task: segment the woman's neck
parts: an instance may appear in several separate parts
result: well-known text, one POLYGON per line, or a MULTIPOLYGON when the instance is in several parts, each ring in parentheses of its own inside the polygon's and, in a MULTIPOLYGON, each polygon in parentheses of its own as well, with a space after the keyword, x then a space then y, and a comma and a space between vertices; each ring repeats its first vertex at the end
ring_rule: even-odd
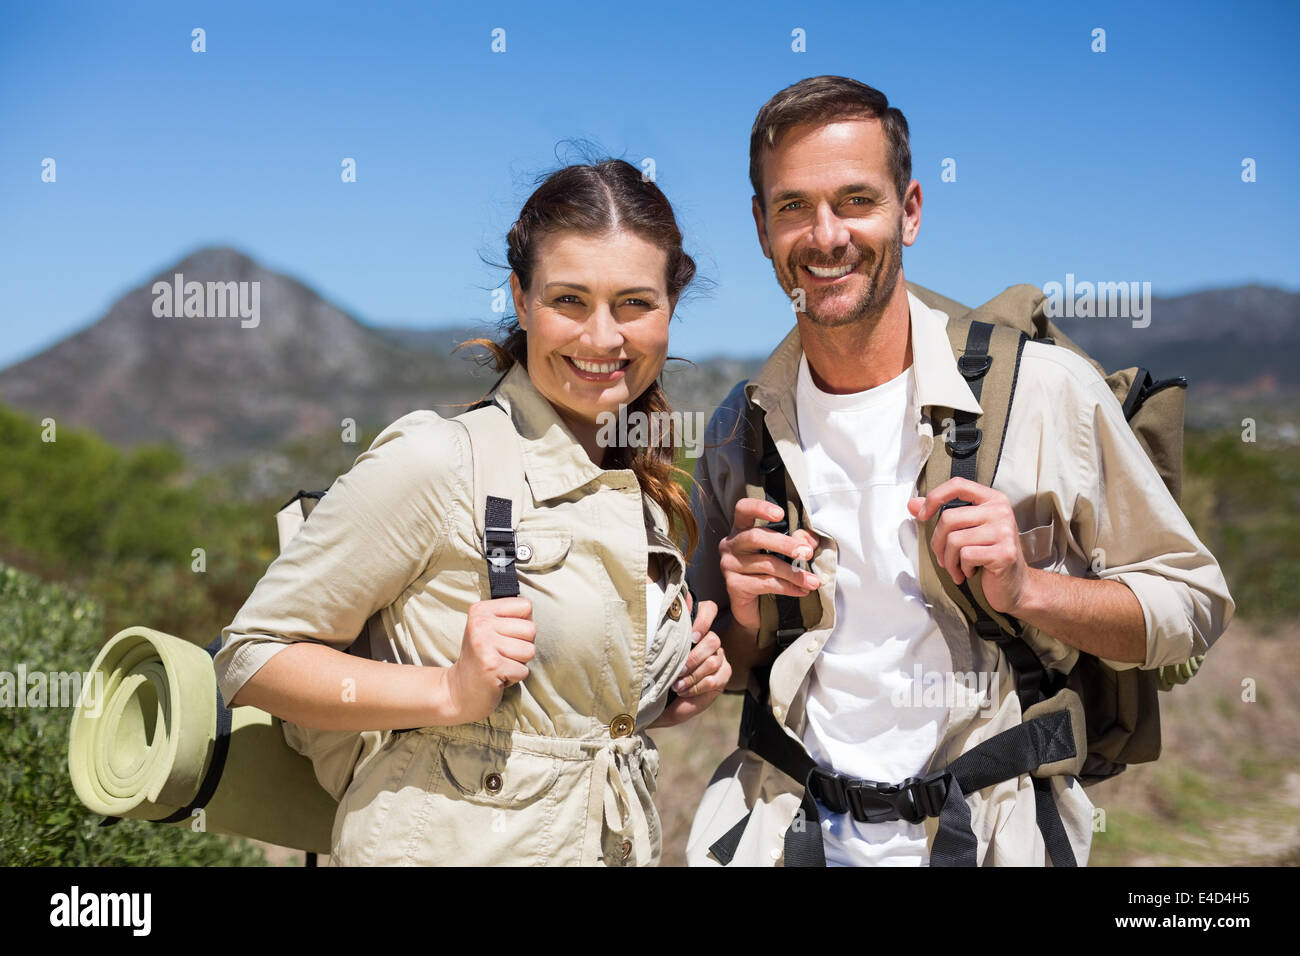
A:
POLYGON ((557 409, 557 413, 577 442, 581 445, 591 461, 598 467, 603 468, 607 450, 599 440, 601 428, 598 424, 582 419, 576 419, 566 410, 557 409))

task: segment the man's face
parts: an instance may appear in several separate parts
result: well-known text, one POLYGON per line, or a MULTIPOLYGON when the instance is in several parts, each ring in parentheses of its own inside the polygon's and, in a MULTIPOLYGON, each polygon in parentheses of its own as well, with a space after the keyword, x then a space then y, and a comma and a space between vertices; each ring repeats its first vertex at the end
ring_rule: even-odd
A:
POLYGON ((896 193, 888 160, 888 146, 882 125, 878 119, 850 119, 822 125, 803 124, 790 128, 762 157, 762 184, 765 196, 755 198, 754 215, 763 252, 771 259, 781 287, 797 304, 801 289, 804 306, 800 311, 816 324, 830 328, 880 316, 901 275, 901 246, 912 244, 919 228, 921 199, 919 183, 912 181, 902 203, 896 193))

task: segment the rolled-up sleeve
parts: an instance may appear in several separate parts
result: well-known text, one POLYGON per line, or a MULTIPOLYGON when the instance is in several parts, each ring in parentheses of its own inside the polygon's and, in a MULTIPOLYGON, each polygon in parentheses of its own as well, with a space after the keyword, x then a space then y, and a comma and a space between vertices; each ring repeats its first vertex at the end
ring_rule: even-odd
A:
POLYGON ((1216 559, 1199 539, 1125 420, 1122 408, 1103 379, 1080 358, 1065 378, 1063 400, 1078 422, 1079 484, 1069 496, 1075 502, 1071 530, 1099 578, 1120 581, 1130 588, 1141 606, 1146 628, 1146 656, 1143 664, 1106 660, 1114 669, 1151 668, 1180 663, 1208 651, 1228 624, 1236 608, 1216 559))
POLYGON ((214 661, 219 687, 228 702, 272 656, 296 641, 310 641, 345 650, 355 641, 370 615, 394 602, 428 567, 446 536, 447 484, 468 475, 462 428, 429 410, 412 412, 386 427, 348 472, 338 478, 270 567, 222 635, 222 647, 214 661))

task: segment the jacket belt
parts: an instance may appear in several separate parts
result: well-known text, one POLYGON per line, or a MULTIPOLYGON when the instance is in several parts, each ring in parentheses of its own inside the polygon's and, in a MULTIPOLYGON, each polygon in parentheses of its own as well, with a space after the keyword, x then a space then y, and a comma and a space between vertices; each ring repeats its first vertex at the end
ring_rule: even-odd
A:
MULTIPOLYGON (((930 852, 931 866, 976 866, 978 845, 965 795, 1031 772, 1042 765, 1076 756, 1070 713, 1062 710, 1023 722, 980 743, 941 770, 893 784, 855 778, 819 767, 800 743, 790 736, 763 703, 746 694, 741 724, 740 745, 804 785, 804 795, 794 821, 784 834, 785 866, 826 866, 818 800, 836 813, 849 813, 862 822, 908 821, 916 824, 929 817, 939 817, 939 828, 930 852)), ((1034 780, 1038 823, 1054 867, 1076 865, 1047 781, 1034 780)), ((724 866, 732 860, 748 820, 748 815, 709 848, 724 866)))
POLYGON ((602 824, 617 836, 631 838, 637 864, 643 865, 651 858, 652 850, 648 821, 631 779, 630 758, 641 757, 645 749, 642 733, 632 735, 583 746, 595 750, 587 813, 587 844, 589 856, 583 863, 592 866, 600 861, 602 854, 602 824))

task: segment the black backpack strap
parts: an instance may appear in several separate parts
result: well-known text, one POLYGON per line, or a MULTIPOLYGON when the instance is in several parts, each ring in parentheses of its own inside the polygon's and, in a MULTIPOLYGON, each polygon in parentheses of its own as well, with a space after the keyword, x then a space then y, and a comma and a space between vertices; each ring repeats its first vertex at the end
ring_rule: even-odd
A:
MULTIPOLYGON (((765 527, 779 534, 791 534, 789 514, 790 503, 794 497, 792 490, 788 486, 788 474, 774 441, 764 421, 762 425, 762 452, 758 465, 766 500, 782 509, 783 516, 778 522, 769 522, 765 527)), ((778 653, 784 650, 806 630, 799 598, 789 595, 772 595, 777 609, 777 625, 775 636, 778 653)), ((786 555, 774 555, 792 563, 786 555)))
MULTIPOLYGON (((942 477, 959 477, 991 487, 997 471, 1014 397, 1021 355, 1027 336, 1013 328, 977 321, 949 319, 948 333, 954 344, 964 338, 956 364, 976 401, 982 403, 983 414, 951 409, 953 427, 942 446, 937 443, 932 456, 941 472, 936 475, 932 464, 926 463, 930 474, 929 489, 937 487, 942 477), (995 371, 999 389, 986 395, 984 385, 999 359, 1008 365, 995 371), (997 335, 997 350, 990 349, 997 335), (945 469, 942 456, 948 457, 945 469)), ((1012 616, 995 612, 984 598, 982 590, 967 579, 957 586, 946 573, 939 575, 946 589, 958 592, 953 597, 981 639, 997 643, 1014 671, 1022 712, 1038 702, 1053 689, 1037 654, 1023 641, 1024 625, 1012 616)), ((959 497, 946 503, 940 511, 973 504, 959 497)))
MULTIPOLYGON (((956 364, 976 400, 984 409, 984 415, 953 410, 954 432, 946 446, 951 461, 949 475, 993 486, 1012 409, 1021 356, 1027 336, 1017 330, 972 320, 949 321, 949 337, 961 336, 961 326, 966 324, 965 343, 956 364), (984 384, 998 358, 1009 364, 994 377, 999 384, 998 392, 985 394, 984 384), (1001 337, 996 357, 991 350, 994 335, 1001 337)), ((1048 673, 1039 656, 1023 638, 1024 625, 1013 616, 995 612, 984 597, 983 592, 968 579, 955 586, 965 600, 958 603, 971 621, 980 638, 997 644, 1012 670, 1022 713, 1062 689, 1068 676, 1048 673)), ((1049 784, 1035 780, 1038 824, 1054 866, 1071 866, 1076 864, 1049 784)), ((972 504, 962 499, 953 499, 940 510, 972 504)), ((946 588, 954 583, 943 574, 946 588)))
MULTIPOLYGON (((975 866, 979 843, 973 831, 966 795, 1077 755, 1079 738, 1068 708, 1038 715, 977 744, 944 768, 894 784, 859 779, 818 767, 801 743, 788 733, 765 706, 752 712, 748 749, 805 787, 798 814, 784 835, 785 866, 826 866, 818 803, 837 813, 846 813, 863 822, 907 821, 915 824, 934 816, 940 823, 930 854, 931 866, 975 866)), ((1050 781, 1034 778, 1038 821, 1053 866, 1074 866, 1076 861, 1051 794, 1050 781)), ((749 813, 709 848, 724 866, 731 861, 750 817, 749 813)))
POLYGON ((512 501, 487 494, 485 502, 483 546, 488 565, 488 574, 490 593, 492 599, 520 595, 515 564, 517 557, 517 542, 512 520, 512 501))
POLYGON ((473 462, 473 489, 476 535, 482 544, 486 563, 490 597, 494 599, 520 595, 515 563, 518 557, 516 532, 525 502, 526 491, 522 453, 513 421, 503 406, 492 399, 478 404, 456 417, 467 429, 473 462))

